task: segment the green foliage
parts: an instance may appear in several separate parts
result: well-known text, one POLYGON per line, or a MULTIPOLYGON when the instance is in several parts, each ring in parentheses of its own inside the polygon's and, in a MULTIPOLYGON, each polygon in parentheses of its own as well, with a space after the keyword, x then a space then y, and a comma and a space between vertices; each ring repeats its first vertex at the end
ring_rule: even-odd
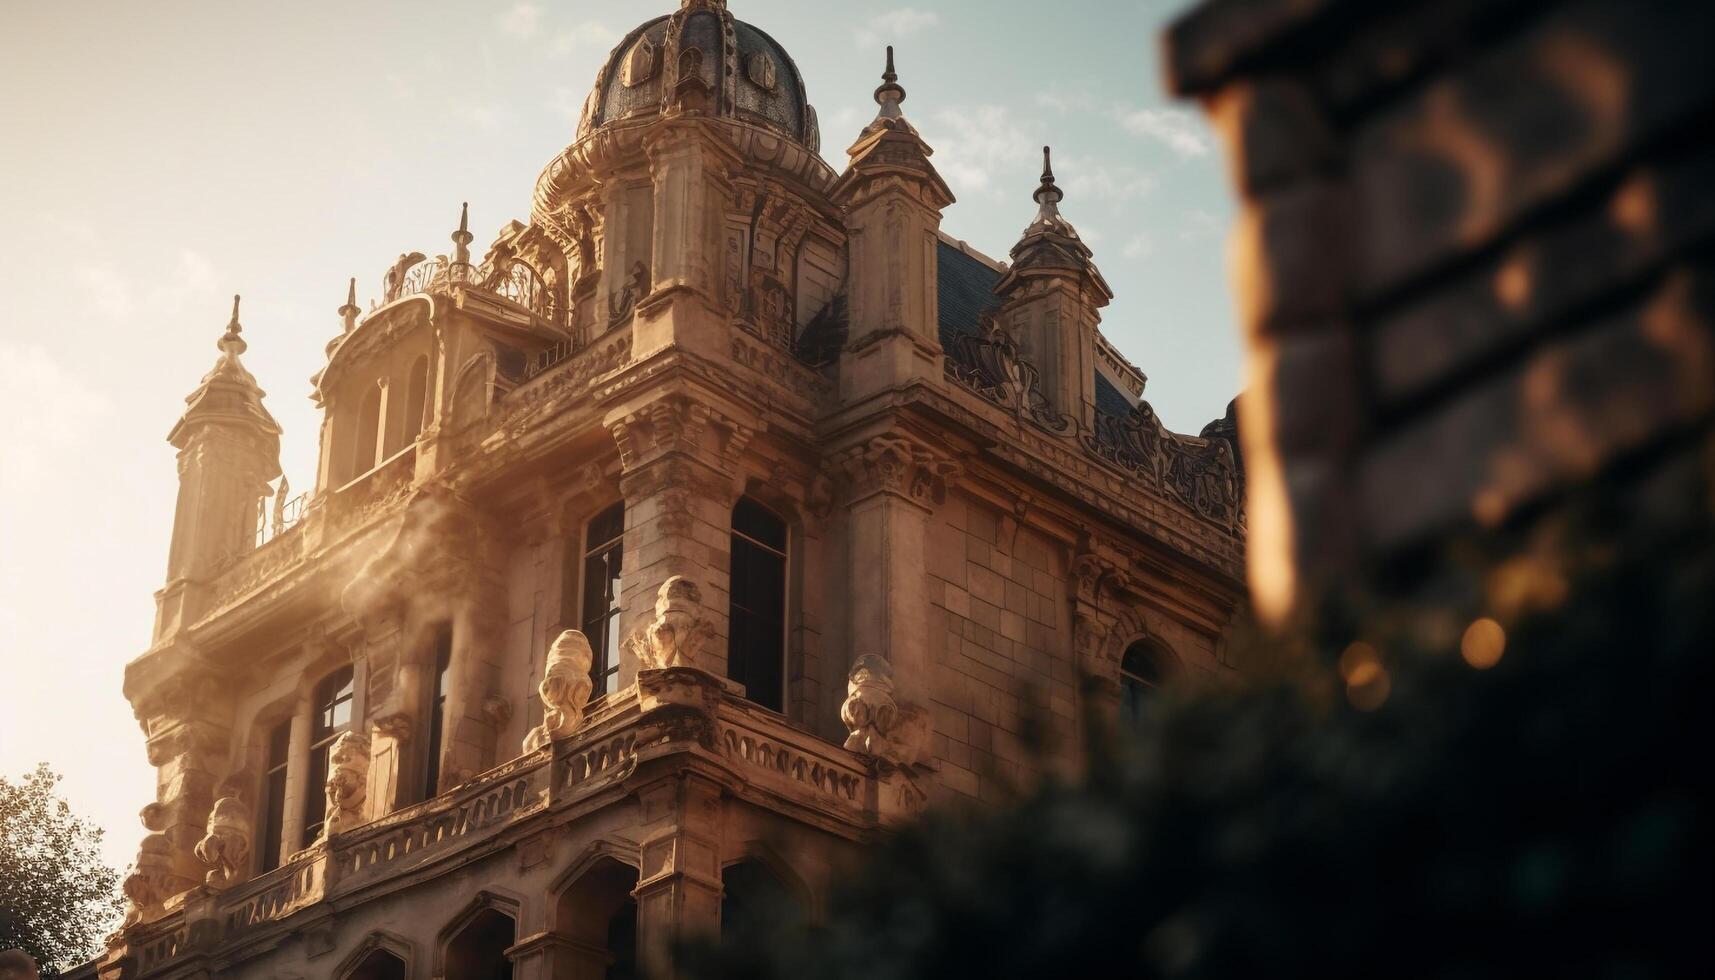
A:
POLYGON ((30 953, 42 966, 44 976, 69 968, 99 951, 103 937, 117 925, 122 906, 118 872, 101 861, 99 846, 103 831, 73 814, 69 805, 54 792, 59 778, 44 763, 17 783, 0 776, 0 949, 16 947, 30 953))
POLYGON ((818 978, 1073 977, 1588 976, 1642 978, 1686 975, 1714 961, 1715 879, 1711 865, 1710 707, 1715 651, 1715 542, 1704 520, 1698 533, 1654 536, 1632 528, 1580 526, 1600 547, 1557 546, 1546 586, 1513 588, 1493 574, 1525 545, 1457 544, 1422 567, 1469 572, 1443 603, 1350 606, 1336 624, 1252 652, 1246 683, 1171 693, 1130 737, 1094 736, 1083 775, 1023 790, 1015 805, 981 812, 934 813, 920 826, 865 847, 863 862, 842 874, 822 922, 808 927, 741 926, 682 952, 696 978, 818 978), (1498 601, 1507 603, 1505 655, 1489 670, 1475 670, 1459 653, 1463 624, 1498 601), (1379 651, 1384 686, 1349 687, 1339 659, 1355 637, 1379 651))

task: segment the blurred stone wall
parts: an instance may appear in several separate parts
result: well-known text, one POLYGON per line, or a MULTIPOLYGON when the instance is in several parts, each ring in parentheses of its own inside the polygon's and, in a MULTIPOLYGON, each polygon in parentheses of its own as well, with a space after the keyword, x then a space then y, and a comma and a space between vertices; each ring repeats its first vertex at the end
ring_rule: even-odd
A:
POLYGON ((1248 391, 1240 406, 1250 487, 1251 580, 1259 611, 1276 619, 1325 597, 1339 571, 1405 566, 1399 582, 1433 578, 1433 545, 1463 530, 1526 526, 1595 485, 1643 479, 1665 468, 1697 472, 1715 406, 1715 59, 1715 5, 1705 0, 1346 2, 1339 0, 1209 0, 1174 24, 1167 41, 1171 88, 1201 101, 1228 145, 1231 177, 1244 205, 1231 250, 1248 350, 1248 391))

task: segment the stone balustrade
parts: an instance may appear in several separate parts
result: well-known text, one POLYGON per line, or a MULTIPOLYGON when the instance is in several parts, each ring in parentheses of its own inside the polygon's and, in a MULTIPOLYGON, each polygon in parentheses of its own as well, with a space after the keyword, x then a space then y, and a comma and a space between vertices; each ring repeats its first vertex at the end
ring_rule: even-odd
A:
POLYGON ((291 855, 280 867, 224 891, 192 890, 162 918, 136 929, 128 939, 139 976, 149 976, 213 943, 229 949, 232 942, 269 934, 267 927, 319 904, 411 876, 410 872, 488 852, 486 845, 542 813, 582 806, 637 776, 644 778, 694 764, 724 775, 740 791, 799 806, 860 832, 890 821, 887 801, 895 797, 900 774, 882 763, 823 740, 744 700, 728 682, 698 670, 676 668, 643 673, 665 675, 671 691, 642 692, 637 686, 595 701, 578 733, 508 761, 435 798, 399 810, 291 855))

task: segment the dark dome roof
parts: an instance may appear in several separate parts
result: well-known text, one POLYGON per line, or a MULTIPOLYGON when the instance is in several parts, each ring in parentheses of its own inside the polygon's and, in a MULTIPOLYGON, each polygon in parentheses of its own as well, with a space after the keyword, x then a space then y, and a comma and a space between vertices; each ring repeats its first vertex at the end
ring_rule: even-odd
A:
POLYGON ((654 114, 671 101, 673 93, 700 78, 711 99, 712 114, 762 124, 817 152, 819 148, 819 132, 814 109, 807 102, 801 75, 789 54, 766 33, 731 16, 722 0, 685 0, 677 13, 656 18, 635 29, 611 52, 585 104, 578 138, 608 123, 625 118, 654 114))

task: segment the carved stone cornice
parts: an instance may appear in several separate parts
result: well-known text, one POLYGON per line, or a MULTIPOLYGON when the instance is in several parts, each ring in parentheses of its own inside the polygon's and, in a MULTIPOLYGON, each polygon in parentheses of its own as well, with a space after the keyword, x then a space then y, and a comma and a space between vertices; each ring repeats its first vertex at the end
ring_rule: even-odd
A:
POLYGON ((1073 558, 1070 568, 1077 600, 1081 603, 1099 604, 1102 598, 1121 595, 1131 586, 1130 574, 1117 563, 1091 551, 1083 551, 1073 558))
POLYGON ((888 433, 873 437, 834 456, 831 461, 833 472, 847 482, 853 502, 879 493, 892 494, 926 507, 940 504, 963 471, 960 464, 915 441, 897 433, 888 433))

